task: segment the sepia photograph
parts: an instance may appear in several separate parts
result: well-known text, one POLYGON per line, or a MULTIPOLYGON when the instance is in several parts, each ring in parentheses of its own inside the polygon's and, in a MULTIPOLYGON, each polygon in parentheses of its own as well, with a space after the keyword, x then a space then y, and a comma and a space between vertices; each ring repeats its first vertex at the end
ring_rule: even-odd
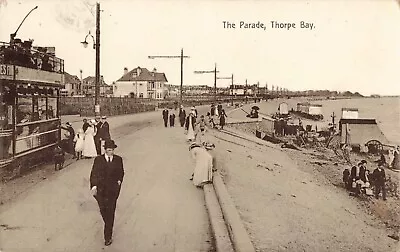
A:
POLYGON ((400 53, 400 0, 264 0, 4 0, 0 0, 0 252, 353 252, 400 252, 400 53))

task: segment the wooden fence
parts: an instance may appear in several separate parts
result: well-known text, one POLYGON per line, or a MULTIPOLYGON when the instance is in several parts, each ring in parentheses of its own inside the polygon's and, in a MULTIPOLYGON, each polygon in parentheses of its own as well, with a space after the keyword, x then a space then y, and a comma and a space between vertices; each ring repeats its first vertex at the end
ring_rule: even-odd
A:
MULTIPOLYGON (((105 115, 112 116, 114 115, 129 114, 150 111, 154 111, 157 106, 157 102, 152 100, 139 99, 131 98, 109 97, 100 97, 99 102, 101 111, 101 115, 105 115)), ((61 115, 75 114, 79 114, 82 116, 94 116, 94 97, 60 97, 60 111, 61 115)))
MULTIPOLYGON (((149 111, 153 111, 158 108, 174 108, 178 106, 179 98, 173 99, 160 100, 136 98, 120 97, 100 97, 99 100, 101 115, 106 115, 110 116, 114 115, 129 114, 149 111)), ((82 116, 94 116, 94 97, 60 97, 60 111, 61 115, 79 114, 82 116)), ((200 97, 184 97, 183 102, 184 107, 206 105, 214 102, 214 98, 209 96, 207 97, 200 97)), ((217 103, 228 103, 232 102, 231 98, 224 96, 217 96, 217 103)), ((236 98, 232 100, 235 104, 246 101, 244 98, 236 98)), ((253 102, 251 98, 248 102, 253 102)))

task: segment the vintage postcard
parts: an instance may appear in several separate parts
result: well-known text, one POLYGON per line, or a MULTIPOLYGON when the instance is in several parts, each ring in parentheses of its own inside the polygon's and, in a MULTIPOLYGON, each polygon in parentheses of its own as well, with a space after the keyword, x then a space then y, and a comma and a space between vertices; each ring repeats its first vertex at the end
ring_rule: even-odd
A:
POLYGON ((95 252, 102 251, 129 252, 200 252, 266 251, 309 252, 400 251, 400 203, 399 199, 400 143, 400 2, 395 0, 304 0, 294 1, 196 0, 132 0, 0 0, 0 252, 95 252))

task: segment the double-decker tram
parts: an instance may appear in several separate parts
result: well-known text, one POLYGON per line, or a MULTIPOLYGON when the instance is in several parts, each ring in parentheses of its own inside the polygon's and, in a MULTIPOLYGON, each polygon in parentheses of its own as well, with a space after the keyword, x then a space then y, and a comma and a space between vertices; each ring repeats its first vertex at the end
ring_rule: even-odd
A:
POLYGON ((7 178, 14 177, 36 165, 52 160, 53 152, 61 137, 60 125, 59 102, 60 90, 64 85, 64 61, 54 56, 55 48, 32 47, 32 41, 22 41, 18 39, 14 39, 9 43, 0 42, 0 178, 7 178))

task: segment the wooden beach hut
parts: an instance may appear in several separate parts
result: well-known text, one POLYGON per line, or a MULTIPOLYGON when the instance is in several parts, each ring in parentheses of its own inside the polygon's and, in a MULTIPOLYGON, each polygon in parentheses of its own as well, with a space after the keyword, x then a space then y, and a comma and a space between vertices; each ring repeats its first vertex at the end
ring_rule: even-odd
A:
POLYGON ((289 113, 289 111, 288 104, 284 102, 282 102, 281 104, 280 102, 278 109, 278 113, 281 115, 287 116, 289 113))
POLYGON ((339 122, 339 128, 341 139, 341 144, 346 144, 358 148, 362 151, 366 147, 372 148, 369 146, 373 145, 375 149, 382 150, 384 145, 388 145, 389 141, 388 140, 379 127, 375 119, 350 119, 342 118, 339 122))

